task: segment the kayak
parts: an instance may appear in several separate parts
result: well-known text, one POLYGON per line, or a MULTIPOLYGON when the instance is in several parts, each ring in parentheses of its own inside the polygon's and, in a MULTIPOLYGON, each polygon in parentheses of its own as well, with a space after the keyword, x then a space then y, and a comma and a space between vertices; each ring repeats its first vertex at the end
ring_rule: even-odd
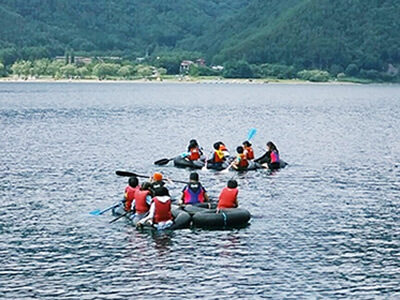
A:
POLYGON ((180 156, 176 156, 173 161, 175 166, 179 168, 201 169, 205 166, 205 164, 204 160, 201 160, 201 159, 193 161, 187 160, 184 158, 180 156))

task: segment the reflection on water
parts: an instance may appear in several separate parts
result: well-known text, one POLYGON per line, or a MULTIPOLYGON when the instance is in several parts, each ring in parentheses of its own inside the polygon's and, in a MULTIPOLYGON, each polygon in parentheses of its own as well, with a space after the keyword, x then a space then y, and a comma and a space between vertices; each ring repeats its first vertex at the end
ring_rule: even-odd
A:
MULTIPOLYGON (((23 84, 1 83, 0 88, 0 245, 1 269, 0 297, 12 299, 31 298, 70 299, 115 298, 247 298, 399 298, 400 243, 399 216, 400 164, 399 86, 260 85, 164 84, 23 84), (240 230, 211 231, 187 229, 173 232, 140 232, 122 220, 109 225, 110 214, 94 217, 87 213, 94 209, 103 209, 120 199, 127 179, 115 176, 115 169, 125 169, 148 175, 157 170, 174 179, 186 180, 190 172, 168 165, 162 168, 152 165, 155 160, 183 152, 189 140, 195 137, 208 151, 216 140, 223 140, 232 151, 245 140, 249 128, 258 128, 253 141, 257 157, 268 140, 274 141, 280 150, 282 158, 290 164, 286 169, 272 173, 262 170, 237 174, 200 171, 200 178, 212 199, 216 200, 220 191, 233 175, 239 182, 239 203, 253 214, 251 226, 240 230)), ((177 199, 183 186, 170 186, 172 196, 177 199)))

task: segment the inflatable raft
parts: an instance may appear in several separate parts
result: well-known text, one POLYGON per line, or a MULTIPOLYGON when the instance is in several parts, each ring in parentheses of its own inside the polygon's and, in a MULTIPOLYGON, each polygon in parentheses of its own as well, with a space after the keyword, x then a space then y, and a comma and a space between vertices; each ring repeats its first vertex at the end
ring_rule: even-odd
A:
POLYGON ((198 159, 200 160, 193 161, 187 160, 184 158, 180 156, 176 156, 173 161, 175 166, 179 168, 201 169, 205 166, 205 164, 204 160, 198 159))
POLYGON ((248 210, 241 208, 235 208, 220 210, 217 214, 216 205, 214 204, 203 203, 198 205, 188 205, 183 208, 192 218, 192 226, 196 228, 213 229, 218 229, 241 228, 246 227, 249 223, 251 216, 248 210))
POLYGON ((202 211, 195 213, 192 218, 193 226, 197 228, 212 229, 242 228, 248 226, 251 216, 248 210, 241 208, 232 208, 230 209, 226 209, 220 210, 217 214, 216 209, 206 209, 202 211))
MULTIPOLYGON (((233 167, 230 168, 231 171, 236 171, 240 172, 249 171, 260 169, 268 169, 268 165, 266 163, 262 164, 253 161, 249 161, 249 165, 247 168, 243 169, 236 169, 233 167)), ((207 165, 207 169, 211 169, 219 171, 226 170, 224 169, 228 168, 231 162, 226 161, 221 164, 223 165, 217 165, 209 162, 207 165)), ((288 165, 285 161, 281 160, 280 161, 280 165, 279 169, 286 167, 288 165)))

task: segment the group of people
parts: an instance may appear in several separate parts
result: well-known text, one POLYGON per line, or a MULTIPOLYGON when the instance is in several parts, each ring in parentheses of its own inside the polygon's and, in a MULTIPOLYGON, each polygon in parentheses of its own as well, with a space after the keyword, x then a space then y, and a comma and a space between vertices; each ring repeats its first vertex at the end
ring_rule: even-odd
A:
MULTIPOLYGON (((267 148, 265 153, 259 158, 255 159, 254 152, 250 141, 244 141, 240 147, 239 145, 236 149, 237 154, 229 167, 232 167, 238 170, 245 170, 249 167, 249 162, 252 161, 272 170, 278 169, 280 165, 279 151, 273 142, 269 141, 266 145, 267 148)), ((222 168, 224 162, 228 161, 230 157, 230 154, 227 148, 223 142, 220 141, 213 144, 214 151, 211 158, 207 162, 214 165, 218 168, 222 168)), ((204 154, 197 141, 193 139, 189 142, 188 151, 183 154, 186 160, 193 161, 203 158, 204 154)))
MULTIPOLYGON (((131 218, 134 224, 139 227, 148 224, 160 229, 165 229, 169 227, 173 224, 173 218, 171 210, 171 206, 172 200, 163 180, 163 174, 156 172, 150 179, 150 180, 139 185, 139 181, 137 177, 130 177, 124 194, 123 205, 125 212, 131 213, 131 218)), ((206 190, 200 182, 198 173, 194 172, 190 174, 189 181, 186 186, 182 189, 182 194, 179 200, 179 206, 190 205, 209 202, 209 198, 206 190)), ((233 208, 238 207, 238 185, 237 181, 232 179, 228 181, 227 186, 220 192, 217 208, 218 213, 220 209, 233 208)))

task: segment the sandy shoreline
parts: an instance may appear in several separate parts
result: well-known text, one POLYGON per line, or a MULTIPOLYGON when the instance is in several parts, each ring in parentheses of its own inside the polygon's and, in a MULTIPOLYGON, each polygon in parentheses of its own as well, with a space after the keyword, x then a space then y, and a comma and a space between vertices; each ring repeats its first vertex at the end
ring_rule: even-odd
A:
POLYGON ((310 85, 308 84, 317 85, 359 85, 359 83, 334 81, 324 82, 313 82, 294 79, 292 80, 266 79, 229 79, 223 78, 219 79, 193 78, 180 80, 168 78, 161 80, 149 80, 145 79, 129 80, 109 80, 87 79, 62 79, 42 78, 36 79, 32 78, 26 79, 20 79, 7 77, 5 78, 0 78, 0 83, 103 83, 107 84, 114 83, 139 84, 163 84, 167 83, 186 84, 269 84, 276 85, 274 84, 285 85, 310 85))

